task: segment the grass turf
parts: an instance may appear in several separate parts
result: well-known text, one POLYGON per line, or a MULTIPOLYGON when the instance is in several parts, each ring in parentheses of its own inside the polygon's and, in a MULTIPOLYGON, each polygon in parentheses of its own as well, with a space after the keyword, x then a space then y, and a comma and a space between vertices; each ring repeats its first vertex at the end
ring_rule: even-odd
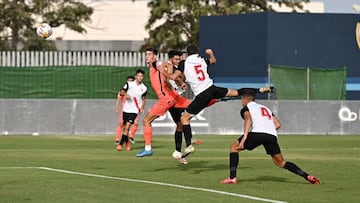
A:
POLYGON ((261 147, 252 151, 241 152, 237 185, 224 185, 218 183, 228 176, 228 148, 237 136, 212 135, 196 136, 203 141, 202 145, 196 146, 197 152, 188 157, 189 165, 182 165, 170 157, 174 147, 173 136, 153 136, 153 143, 154 156, 138 158, 134 155, 143 148, 142 136, 136 137, 137 141, 130 152, 124 151, 120 152, 116 151, 112 136, 103 135, 95 136, 0 136, 0 202, 149 202, 265 202, 261 200, 249 199, 240 195, 247 195, 276 201, 295 202, 359 202, 360 172, 360 136, 284 136, 280 136, 279 141, 285 159, 294 162, 305 171, 321 178, 321 185, 311 185, 303 179, 283 169, 277 168, 261 147), (91 177, 78 174, 70 174, 34 168, 8 168, 10 167, 46 167, 89 174, 101 175, 105 177, 91 177), (241 196, 233 196, 206 191, 193 190, 196 188, 201 188, 237 194, 241 196), (158 182, 180 186, 189 186, 194 188, 178 188, 168 185, 159 185, 152 182, 135 182, 132 180, 141 180, 158 182))

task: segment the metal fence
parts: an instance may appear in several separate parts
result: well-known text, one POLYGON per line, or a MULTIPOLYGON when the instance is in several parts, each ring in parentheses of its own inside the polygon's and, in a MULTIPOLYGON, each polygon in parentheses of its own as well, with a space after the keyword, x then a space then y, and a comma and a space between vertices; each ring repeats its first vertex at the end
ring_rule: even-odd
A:
MULTIPOLYGON (((129 67, 133 67, 146 66, 145 53, 143 52, 132 52, 110 51, 4 51, 0 53, 0 67, 39 67, 44 66, 48 67, 51 66, 110 66, 129 67)), ((159 60, 166 60, 166 54, 162 52, 159 56, 159 60)))

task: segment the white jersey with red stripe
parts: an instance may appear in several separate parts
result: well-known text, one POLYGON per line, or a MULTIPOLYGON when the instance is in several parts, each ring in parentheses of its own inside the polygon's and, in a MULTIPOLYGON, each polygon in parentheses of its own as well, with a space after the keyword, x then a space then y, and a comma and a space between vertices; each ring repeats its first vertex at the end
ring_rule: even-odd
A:
POLYGON ((271 110, 267 107, 263 105, 259 104, 255 102, 251 102, 247 104, 247 105, 244 109, 247 107, 250 113, 252 121, 252 127, 251 132, 257 132, 270 134, 276 136, 277 136, 277 132, 273 119, 273 114, 271 110))
POLYGON ((185 61, 181 61, 177 69, 184 73, 186 80, 190 86, 195 96, 199 94, 213 85, 213 81, 210 77, 208 73, 207 69, 210 63, 208 59, 205 59, 197 54, 193 54, 189 56, 188 56, 185 61))
POLYGON ((123 88, 130 97, 126 97, 125 100, 124 106, 123 107, 123 111, 127 113, 139 113, 142 105, 142 96, 146 96, 147 91, 147 87, 142 83, 138 85, 136 82, 137 81, 131 81, 126 83, 123 88))

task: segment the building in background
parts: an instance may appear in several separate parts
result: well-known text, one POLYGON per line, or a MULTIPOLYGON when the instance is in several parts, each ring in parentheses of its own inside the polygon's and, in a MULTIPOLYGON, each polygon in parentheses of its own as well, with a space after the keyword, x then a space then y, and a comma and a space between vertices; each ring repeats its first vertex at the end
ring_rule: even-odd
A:
POLYGON ((83 24, 88 33, 82 34, 68 29, 64 26, 55 29, 51 39, 56 40, 56 45, 59 50, 82 50, 113 51, 138 51, 144 40, 148 35, 145 26, 150 15, 150 10, 147 6, 148 0, 138 0, 134 1, 128 0, 106 0, 102 1, 98 0, 82 0, 85 4, 94 8, 94 12, 91 18, 91 23, 83 24))
MULTIPOLYGON (((322 2, 311 2, 307 3, 303 3, 304 10, 308 10, 311 13, 324 13, 324 3, 322 2)), ((268 4, 271 5, 274 10, 278 12, 292 12, 292 9, 284 5, 280 6, 277 2, 276 4, 276 0, 271 0, 273 1, 268 1, 268 4)), ((297 12, 305 12, 298 9, 297 8, 297 12)))
MULTIPOLYGON (((54 32, 50 39, 56 40, 56 45, 59 50, 85 50, 108 51, 138 51, 145 39, 149 36, 145 28, 147 21, 150 16, 150 10, 147 6, 150 0, 138 0, 134 1, 130 0, 106 0, 102 1, 98 0, 82 0, 85 4, 94 8, 94 12, 91 18, 92 22, 84 25, 87 31, 85 34, 80 34, 68 29, 64 25, 54 29, 54 32)), ((312 13, 324 13, 324 4, 321 2, 312 2, 304 5, 305 10, 307 10, 312 13)), ((291 12, 291 9, 284 6, 280 6, 274 1, 269 1, 269 4, 276 10, 280 12, 291 12)))

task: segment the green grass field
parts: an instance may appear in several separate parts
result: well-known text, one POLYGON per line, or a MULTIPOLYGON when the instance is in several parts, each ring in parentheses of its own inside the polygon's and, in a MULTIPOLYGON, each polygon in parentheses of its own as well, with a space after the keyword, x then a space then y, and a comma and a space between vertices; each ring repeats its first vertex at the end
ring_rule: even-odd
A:
POLYGON ((171 157, 174 147, 173 136, 154 136, 153 147, 154 155, 150 157, 138 158, 134 155, 143 147, 142 136, 137 136, 137 142, 130 152, 124 151, 120 152, 116 151, 112 136, 102 136, 0 136, 0 202, 140 202, 177 202, 181 203, 188 202, 283 202, 315 203, 326 202, 360 202, 360 196, 358 191, 360 187, 360 136, 280 136, 279 141, 285 159, 294 162, 307 172, 319 177, 321 181, 321 185, 311 185, 303 179, 283 169, 277 168, 261 147, 251 152, 247 151, 240 153, 240 162, 238 170, 238 185, 223 185, 218 182, 228 176, 228 149, 230 145, 237 136, 212 135, 196 137, 204 141, 202 145, 196 146, 197 152, 188 157, 189 165, 181 165, 171 157))

